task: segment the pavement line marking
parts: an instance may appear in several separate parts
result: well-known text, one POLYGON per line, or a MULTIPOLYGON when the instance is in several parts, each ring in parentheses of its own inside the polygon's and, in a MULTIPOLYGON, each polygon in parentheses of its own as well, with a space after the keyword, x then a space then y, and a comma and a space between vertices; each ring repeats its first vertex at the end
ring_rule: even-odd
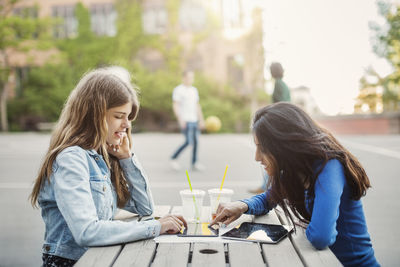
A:
MULTIPOLYGON (((389 157, 394 157, 392 158, 400 159, 400 152, 371 145, 354 142, 345 140, 341 140, 342 143, 347 143, 348 145, 361 150, 374 153, 383 155, 389 157)), ((253 151, 255 151, 255 147, 254 143, 251 142, 240 138, 240 142, 245 145, 253 151)))
MULTIPOLYGON (((19 182, 21 183, 13 182, 2 182, 4 183, 0 183, 0 189, 31 189, 34 185, 30 183, 19 182)), ((150 182, 150 187, 153 188, 185 188, 185 185, 182 185, 182 182, 150 182)), ((259 185, 259 181, 251 181, 253 182, 245 181, 231 181, 225 185, 227 186, 225 187, 255 187, 259 185)), ((196 188, 200 187, 219 188, 219 187, 218 183, 212 182, 196 182, 196 188)))
POLYGON ((33 187, 33 185, 32 183, 20 182, 4 182, 0 183, 0 189, 28 189, 33 187))
POLYGON ((348 145, 357 149, 382 155, 389 157, 394 157, 392 158, 400 159, 400 152, 383 148, 376 146, 359 143, 354 142, 345 140, 342 140, 342 143, 346 143, 348 145))

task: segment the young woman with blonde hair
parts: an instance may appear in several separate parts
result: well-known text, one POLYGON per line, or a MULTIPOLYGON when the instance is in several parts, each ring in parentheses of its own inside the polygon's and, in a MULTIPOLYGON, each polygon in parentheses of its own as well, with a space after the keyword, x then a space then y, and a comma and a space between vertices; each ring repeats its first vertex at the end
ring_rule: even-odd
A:
POLYGON ((269 178, 266 192, 241 201, 220 205, 217 210, 217 215, 212 224, 219 222, 228 224, 244 213, 258 215, 265 214, 277 205, 281 206, 292 222, 299 220, 301 225, 305 225, 307 238, 316 249, 323 249, 329 247, 344 266, 380 266, 375 258, 360 198, 365 195, 367 190, 370 186, 370 182, 366 173, 357 159, 336 140, 331 133, 317 125, 305 112, 298 107, 290 103, 280 102, 260 109, 256 112, 253 122, 253 135, 256 146, 255 160, 260 162, 268 174, 269 178))
POLYGON ((136 92, 131 83, 129 74, 123 67, 108 67, 94 70, 84 75, 70 95, 64 107, 51 139, 49 148, 42 164, 31 195, 31 201, 34 206, 39 204, 45 224, 45 238, 43 248, 43 266, 72 266, 84 253, 88 247, 109 245, 154 237, 160 234, 178 232, 186 222, 181 216, 166 216, 160 219, 140 222, 112 221, 118 207, 142 215, 150 215, 153 211, 153 200, 146 175, 136 157, 132 152, 131 122, 136 118, 139 108, 139 104, 136 92))

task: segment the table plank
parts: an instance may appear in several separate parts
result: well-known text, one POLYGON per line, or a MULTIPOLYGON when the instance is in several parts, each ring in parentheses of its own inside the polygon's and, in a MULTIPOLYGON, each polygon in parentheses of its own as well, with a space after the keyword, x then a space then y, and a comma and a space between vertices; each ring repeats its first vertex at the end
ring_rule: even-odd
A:
POLYGON ((305 230, 298 227, 296 233, 292 235, 292 241, 293 245, 298 252, 301 256, 306 265, 310 267, 325 266, 343 266, 340 262, 329 248, 322 250, 316 250, 308 240, 305 234, 305 230))
POLYGON ((131 212, 123 209, 117 209, 117 211, 113 219, 113 220, 130 221, 134 219, 136 219, 140 216, 138 214, 134 213, 131 212))
POLYGON ((122 250, 114 265, 112 266, 116 267, 120 266, 122 267, 129 266, 133 267, 136 266, 140 267, 145 266, 149 266, 153 258, 156 248, 156 243, 152 240, 142 240, 131 243, 127 243, 122 250))
POLYGON ((260 216, 254 216, 254 222, 257 223, 277 224, 281 224, 280 220, 279 219, 274 211, 275 210, 271 210, 268 214, 260 216))
MULTIPOLYGON (((305 229, 298 226, 296 232, 291 234, 290 239, 295 249, 305 265, 310 267, 315 266, 343 266, 340 262, 329 248, 322 250, 316 250, 308 240, 305 234, 305 229)), ((281 208, 277 208, 276 213, 282 224, 291 225, 293 224, 290 221, 286 216, 281 208)))
MULTIPOLYGON (((124 245, 114 245, 116 246, 94 247, 90 247, 84 255, 78 261, 75 266, 111 266, 118 256, 122 249, 124 245)), ((115 218, 116 220, 129 221, 136 221, 139 219, 139 215, 123 210, 119 210, 120 214, 120 218, 115 218)))
POLYGON ((167 205, 157 205, 153 207, 155 208, 154 209, 152 214, 148 216, 144 216, 140 217, 139 221, 142 221, 153 218, 159 219, 159 218, 164 216, 168 214, 169 214, 170 210, 171 210, 171 206, 167 205))
POLYGON ((173 206, 170 212, 170 214, 177 215, 182 215, 183 208, 181 207, 183 206, 173 206))
POLYGON ((92 266, 94 267, 111 266, 115 260, 118 256, 122 248, 122 245, 115 245, 117 246, 97 247, 93 247, 88 249, 88 250, 79 260, 74 266, 79 267, 88 267, 92 266))
POLYGON ((162 243, 158 244, 157 251, 153 262, 151 266, 154 267, 161 267, 165 266, 178 267, 183 266, 181 267, 187 266, 188 262, 189 256, 190 243, 162 243))
POLYGON ((193 248, 192 262, 192 267, 202 267, 206 266, 221 267, 226 267, 225 258, 224 245, 221 243, 194 243, 193 248), (214 250, 218 252, 214 254, 206 254, 201 252, 205 250, 214 250))
MULTIPOLYGON (((291 242, 289 238, 285 238, 277 244, 263 244, 261 245, 265 260, 269 266, 303 266, 303 264, 291 242)), ((254 222, 258 223, 281 224, 274 210, 271 210, 267 215, 261 216, 255 216, 254 222)))
POLYGON ((253 267, 262 266, 266 266, 262 257, 261 251, 260 247, 258 243, 246 242, 240 243, 232 243, 228 244, 228 248, 229 262, 231 267, 251 266, 253 267))
MULTIPOLYGON (((341 264, 329 249, 321 251, 314 249, 307 239, 304 232, 298 227, 297 234, 293 234, 290 239, 286 238, 277 244, 264 244, 260 245, 256 243, 233 243, 225 244, 225 248, 223 243, 184 243, 175 244, 161 243, 157 245, 153 240, 143 240, 123 245, 119 245, 106 247, 94 247, 89 249, 78 262, 75 266, 150 266, 187 266, 189 259, 192 266, 226 266, 225 249, 228 251, 229 262, 231 266, 280 266, 341 266, 341 264), (205 249, 213 249, 218 252, 214 254, 205 254, 200 252, 205 249), (189 253, 192 248, 191 259, 189 253)), ((283 213, 278 211, 272 211, 267 215, 254 217, 254 222, 280 224, 289 224, 283 213)), ((153 216, 157 217, 166 215, 170 210, 172 214, 181 214, 182 206, 176 206, 171 209, 170 206, 163 206, 155 206, 153 216)), ((203 207, 201 220, 206 223, 209 219, 209 207, 203 207)))
POLYGON ((170 210, 171 210, 171 206, 169 205, 156 205, 154 208, 153 214, 151 215, 155 218, 160 217, 166 216, 165 215, 169 214, 170 210))

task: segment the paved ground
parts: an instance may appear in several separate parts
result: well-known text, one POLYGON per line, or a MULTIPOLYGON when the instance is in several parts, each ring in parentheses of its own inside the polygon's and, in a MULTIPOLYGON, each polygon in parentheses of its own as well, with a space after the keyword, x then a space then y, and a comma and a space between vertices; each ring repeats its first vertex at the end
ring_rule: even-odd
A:
MULTIPOLYGON (((39 210, 32 209, 28 201, 32 183, 42 157, 48 146, 49 134, 24 134, 0 135, 0 266, 39 266, 41 262, 41 244, 43 239, 44 227, 39 210)), ((400 218, 400 203, 397 198, 400 188, 400 136, 341 136, 340 139, 349 150, 357 156, 366 169, 372 183, 373 187, 363 199, 369 230, 371 234, 377 257, 382 266, 400 266, 400 235, 397 231, 400 218)), ((207 168, 204 172, 190 172, 193 186, 202 189, 206 189, 219 186, 226 164, 229 165, 225 186, 235 190, 234 198, 238 199, 250 196, 246 190, 259 186, 260 180, 260 167, 254 160, 254 148, 250 135, 202 135, 200 143, 200 159, 207 168)), ((156 204, 167 204, 176 205, 180 203, 179 190, 187 187, 185 172, 175 172, 170 169, 167 159, 183 138, 176 134, 163 134, 147 133, 134 135, 135 150, 148 174, 156 204)), ((183 166, 189 166, 189 151, 185 151, 180 160, 183 166)), ((204 204, 208 204, 207 198, 204 204)))

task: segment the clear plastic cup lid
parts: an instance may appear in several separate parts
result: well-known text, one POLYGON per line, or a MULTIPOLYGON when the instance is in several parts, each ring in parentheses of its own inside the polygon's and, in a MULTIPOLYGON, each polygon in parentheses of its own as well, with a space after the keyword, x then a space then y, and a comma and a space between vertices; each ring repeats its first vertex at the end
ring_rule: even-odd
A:
POLYGON ((194 196, 203 197, 205 195, 205 191, 201 190, 196 190, 195 188, 192 192, 190 189, 185 189, 187 190, 181 190, 180 193, 181 196, 190 196, 190 197, 194 195, 194 196))
POLYGON ((215 188, 213 189, 209 189, 208 192, 210 195, 221 195, 219 194, 229 196, 233 195, 233 193, 234 193, 232 189, 224 189, 224 187, 221 191, 219 188, 215 188))

